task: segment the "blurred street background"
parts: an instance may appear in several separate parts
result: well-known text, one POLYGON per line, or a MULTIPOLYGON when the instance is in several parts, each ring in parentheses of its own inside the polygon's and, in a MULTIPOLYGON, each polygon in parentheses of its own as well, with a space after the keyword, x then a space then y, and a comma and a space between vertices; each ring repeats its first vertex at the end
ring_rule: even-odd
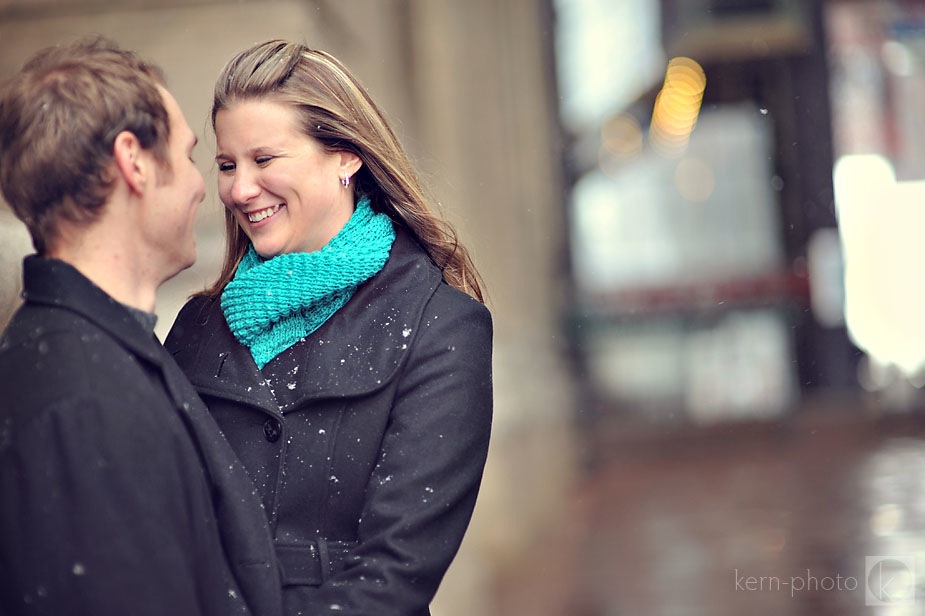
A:
MULTIPOLYGON (((208 114, 214 77, 231 54, 268 37, 295 39, 334 53, 352 68, 387 114, 485 277, 495 320, 495 422, 491 452, 472 528, 433 605, 434 616, 511 616, 925 614, 925 293, 920 272, 925 253, 925 0, 0 0, 0 80, 39 48, 89 34, 107 35, 160 63, 200 142, 195 155, 210 190, 197 219, 199 262, 164 287, 157 306, 162 340, 185 298, 216 277, 224 245, 208 114)), ((0 327, 19 303, 20 258, 32 249, 23 227, 0 202, 0 327)))

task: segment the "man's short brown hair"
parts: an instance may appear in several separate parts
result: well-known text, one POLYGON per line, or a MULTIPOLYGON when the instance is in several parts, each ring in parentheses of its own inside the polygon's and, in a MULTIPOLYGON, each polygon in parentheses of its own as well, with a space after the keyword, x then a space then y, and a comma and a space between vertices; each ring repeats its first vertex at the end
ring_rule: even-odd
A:
POLYGON ((101 36, 41 50, 0 90, 0 190, 18 218, 26 224, 37 251, 42 255, 55 237, 58 220, 85 223, 95 220, 112 189, 111 167, 115 138, 123 131, 129 131, 138 138, 143 148, 151 150, 158 161, 166 166, 169 120, 159 87, 165 84, 162 70, 101 36))

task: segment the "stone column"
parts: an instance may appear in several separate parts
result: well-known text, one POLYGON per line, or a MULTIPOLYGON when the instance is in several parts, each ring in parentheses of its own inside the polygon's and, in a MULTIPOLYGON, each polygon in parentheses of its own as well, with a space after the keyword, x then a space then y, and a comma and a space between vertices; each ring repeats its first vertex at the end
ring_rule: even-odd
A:
POLYGON ((552 46, 553 28, 549 3, 530 0, 474 0, 464 3, 447 0, 414 0, 410 12, 414 64, 413 87, 419 134, 427 145, 429 169, 441 201, 459 229, 486 280, 495 323, 495 369, 496 419, 490 458, 472 530, 437 602, 441 614, 492 613, 492 605, 472 604, 487 578, 502 572, 533 543, 539 541, 560 512, 575 470, 572 424, 575 411, 573 386, 563 360, 567 349, 560 315, 565 293, 565 206, 560 134, 558 129, 552 46))

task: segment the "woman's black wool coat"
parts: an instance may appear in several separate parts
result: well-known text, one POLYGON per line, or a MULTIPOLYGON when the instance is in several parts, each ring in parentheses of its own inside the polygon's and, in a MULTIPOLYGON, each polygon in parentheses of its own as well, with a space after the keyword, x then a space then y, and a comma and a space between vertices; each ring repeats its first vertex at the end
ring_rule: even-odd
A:
POLYGON ((424 615, 449 564, 456 553, 471 517, 487 455, 492 411, 491 357, 493 324, 485 305, 448 286, 433 263, 407 234, 399 230, 384 270, 359 287, 350 301, 317 330, 258 370, 249 352, 231 334, 217 299, 194 298, 181 311, 165 343, 205 401, 258 487, 269 516, 284 584, 284 597, 287 613, 355 615, 424 615))

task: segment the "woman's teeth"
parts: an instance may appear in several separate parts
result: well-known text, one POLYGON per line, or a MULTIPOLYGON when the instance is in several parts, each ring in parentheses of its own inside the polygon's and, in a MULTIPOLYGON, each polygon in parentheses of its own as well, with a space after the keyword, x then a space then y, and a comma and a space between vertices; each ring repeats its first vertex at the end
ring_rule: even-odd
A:
POLYGON ((255 223, 265 219, 274 214, 283 206, 280 204, 278 204, 269 208, 255 212, 249 213, 248 218, 250 222, 255 223))

